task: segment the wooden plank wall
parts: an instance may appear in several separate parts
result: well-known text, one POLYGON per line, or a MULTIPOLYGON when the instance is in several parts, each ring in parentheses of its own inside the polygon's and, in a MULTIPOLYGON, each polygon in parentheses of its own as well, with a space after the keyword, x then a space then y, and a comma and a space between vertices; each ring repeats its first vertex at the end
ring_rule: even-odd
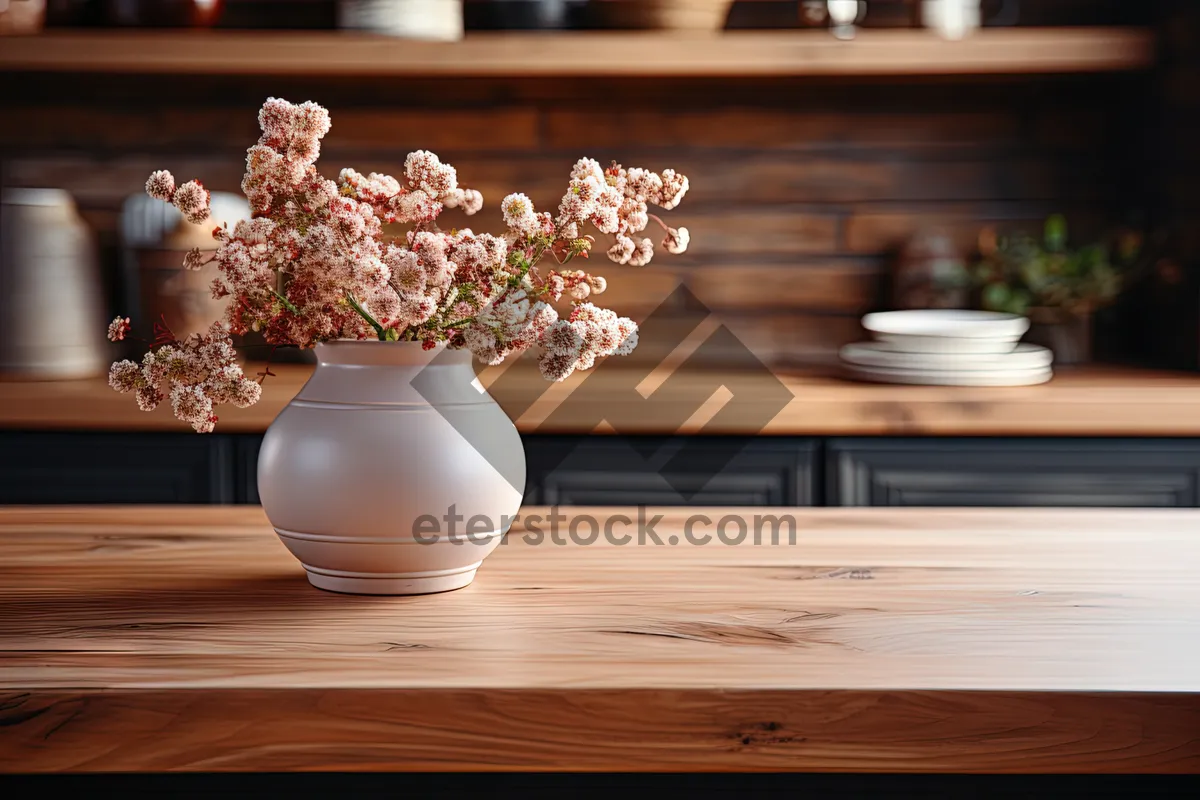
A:
MULTIPOLYGON (((622 313, 644 316, 683 282, 761 360, 777 363, 829 360, 839 345, 860 337, 859 316, 886 305, 886 274, 891 258, 909 235, 928 225, 941 226, 968 250, 982 225, 1035 226, 1048 212, 1065 211, 1080 234, 1093 233, 1144 203, 1146 191, 1139 144, 1122 98, 1144 94, 1140 76, 1090 76, 1025 80, 928 81, 917 83, 689 80, 685 81, 487 80, 380 81, 187 79, 38 75, 7 81, 0 91, 6 121, 0 130, 6 185, 69 188, 102 238, 114 297, 121 278, 115 271, 115 232, 119 206, 153 168, 171 168, 180 179, 199 177, 213 190, 238 190, 245 148, 257 139, 256 109, 266 95, 321 102, 331 109, 334 121, 319 163, 328 176, 344 166, 397 173, 410 149, 429 148, 457 166, 461 183, 481 189, 489 205, 471 226, 485 230, 499 222, 496 204, 507 191, 524 191, 546 210, 556 205, 572 162, 581 155, 658 169, 672 167, 691 176, 692 192, 668 220, 692 230, 691 252, 680 258, 661 253, 643 270, 601 262, 611 287, 605 299, 622 313)), ((748 358, 730 350, 729 361, 748 358)))

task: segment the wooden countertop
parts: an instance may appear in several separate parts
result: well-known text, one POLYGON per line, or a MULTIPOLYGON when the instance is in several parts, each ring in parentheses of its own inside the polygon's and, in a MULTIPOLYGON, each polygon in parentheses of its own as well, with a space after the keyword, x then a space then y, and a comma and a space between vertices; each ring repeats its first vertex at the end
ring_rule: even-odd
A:
MULTIPOLYGON (((573 433, 668 434, 703 431, 708 434, 986 436, 1200 436, 1200 374, 1111 367, 1059 368, 1050 383, 1033 387, 987 388, 883 385, 851 382, 821 370, 777 369, 774 376, 729 370, 678 372, 666 383, 628 366, 604 365, 589 373, 577 373, 562 384, 549 384, 534 371, 519 364, 508 370, 487 370, 480 378, 524 433, 573 433), (633 387, 654 388, 649 403, 633 387)), ((103 379, 54 382, 0 382, 0 429, 168 431, 190 432, 165 406, 151 413, 140 412, 130 397, 114 393, 103 379)), ((218 433, 262 433, 308 378, 312 368, 301 365, 278 365, 264 387, 263 399, 251 409, 221 408, 218 433)))
MULTIPOLYGON (((256 507, 0 509, 0 771, 556 770, 587 771, 1200 772, 1200 545, 1200 510, 1076 510, 776 509, 796 516, 796 543, 745 540, 741 545, 680 543, 687 514, 706 514, 692 536, 712 534, 725 514, 752 521, 766 509, 650 509, 665 516, 654 531, 663 543, 532 544, 520 522, 463 591, 409 598, 342 596, 313 589, 256 507)), ((601 525, 623 509, 563 509, 568 520, 588 514, 601 525)))

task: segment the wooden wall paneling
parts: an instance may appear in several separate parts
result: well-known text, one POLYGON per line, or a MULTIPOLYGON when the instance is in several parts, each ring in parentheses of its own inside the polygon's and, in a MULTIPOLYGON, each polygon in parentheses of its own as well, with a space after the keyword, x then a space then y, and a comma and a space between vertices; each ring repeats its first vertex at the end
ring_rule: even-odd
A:
MULTIPOLYGON (((556 207, 572 163, 582 155, 658 169, 670 166, 691 176, 693 188, 681 207, 663 218, 692 232, 691 250, 679 258, 662 253, 644 270, 610 265, 598 252, 596 268, 610 280, 606 303, 635 318, 655 308, 679 281, 686 285, 763 359, 830 361, 839 345, 858 337, 857 317, 881 304, 889 258, 911 233, 928 226, 947 228, 967 253, 984 223, 1034 227, 1051 211, 1069 211, 1073 225, 1103 226, 1115 205, 1105 167, 1115 152, 1106 120, 1121 110, 1111 103, 1112 92, 1130 85, 1117 76, 969 83, 829 83, 787 79, 743 80, 528 79, 467 81, 439 78, 368 82, 327 78, 248 79, 146 76, 109 82, 94 76, 37 76, 0 88, 8 120, 0 144, 12 154, 6 182, 19 186, 57 185, 72 191, 87 222, 113 241, 122 199, 141 190, 149 170, 163 167, 220 191, 239 191, 244 151, 256 139, 255 110, 265 94, 324 102, 334 114, 321 165, 328 176, 344 166, 399 174, 407 151, 430 148, 458 167, 461 183, 485 192, 485 209, 476 218, 448 212, 445 224, 495 231, 500 225, 496 206, 505 193, 524 190, 544 210, 556 207)), ((104 267, 117 275, 111 251, 104 267)))

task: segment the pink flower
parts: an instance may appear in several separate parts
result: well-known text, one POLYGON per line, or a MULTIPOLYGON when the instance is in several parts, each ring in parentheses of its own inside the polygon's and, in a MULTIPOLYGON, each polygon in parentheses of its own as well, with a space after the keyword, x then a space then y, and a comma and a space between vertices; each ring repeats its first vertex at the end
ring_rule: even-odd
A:
POLYGON ((628 261, 629 266, 639 267, 644 266, 650 262, 653 256, 653 244, 649 238, 643 238, 637 243, 636 248, 628 261))
POLYGON ((660 199, 664 184, 664 179, 653 172, 639 168, 630 168, 627 172, 626 178, 628 195, 644 202, 648 201, 653 202, 660 199))
POLYGON ((209 192, 197 181, 193 180, 177 187, 171 201, 190 223, 199 224, 209 218, 209 192))
POLYGON ((631 319, 622 317, 618 320, 619 338, 619 342, 613 352, 614 355, 623 356, 628 355, 633 352, 638 343, 638 326, 631 319))
POLYGON ((645 230, 649 222, 648 210, 645 202, 635 199, 627 199, 623 204, 618 214, 626 221, 626 233, 636 233, 645 230))
POLYGON ((299 137, 323 138, 331 128, 331 119, 327 110, 314 102, 307 101, 293 108, 293 134, 299 137))
POLYGON ((578 359, 573 356, 553 353, 545 350, 538 358, 539 370, 546 379, 557 382, 563 381, 574 372, 578 359))
POLYGON ((405 164, 405 172, 410 184, 416 189, 423 191, 432 197, 440 199, 457 189, 457 176, 454 168, 441 162, 435 154, 421 150, 408 154, 405 164))
POLYGON ((676 207, 689 189, 689 182, 686 176, 680 175, 673 170, 667 169, 662 172, 663 187, 661 191, 661 199, 655 203, 665 210, 670 210, 676 207))
POLYGON ((293 106, 284 100, 271 97, 267 99, 259 113, 259 122, 264 135, 271 136, 284 137, 289 134, 293 116, 293 106))
POLYGON ((128 317, 123 318, 118 316, 109 324, 107 332, 108 339, 114 342, 124 340, 131 328, 130 321, 128 317))
POLYGON ((542 339, 542 345, 547 352, 561 356, 571 356, 577 358, 583 345, 583 339, 573 325, 567 320, 559 320, 548 327, 542 339))
POLYGON ((164 398, 163 393, 155 385, 138 386, 135 390, 135 397, 140 410, 145 411, 151 411, 155 409, 164 398))
POLYGON ((165 170, 159 170, 152 173, 147 181, 145 188, 148 195, 153 198, 163 201, 170 202, 175 192, 175 182, 174 178, 170 172, 165 170))
POLYGON ((473 215, 479 212, 483 206, 483 198, 481 193, 472 189, 461 189, 456 192, 450 194, 445 202, 448 207, 452 208, 459 207, 466 215, 473 215))
POLYGON ((139 379, 141 375, 141 366, 131 360, 122 360, 111 365, 109 376, 109 385, 115 390, 121 393, 127 393, 133 391, 137 388, 139 379))
POLYGON ((595 160, 588 158, 581 158, 575 164, 571 172, 571 178, 575 180, 584 180, 590 177, 594 179, 601 184, 605 184, 605 174, 603 168, 595 160))
POLYGON ((681 227, 677 229, 668 227, 667 234, 662 243, 663 247, 669 252, 673 254, 681 254, 685 252, 690 241, 690 233, 686 227, 681 227))
POLYGON ((549 295, 554 301, 558 301, 561 297, 565 289, 565 281, 560 275, 552 274, 547 278, 547 291, 549 295))
POLYGON ((390 206, 398 222, 413 223, 422 223, 431 221, 437 217, 442 209, 442 205, 433 197, 422 190, 416 190, 398 195, 390 201, 390 206))
POLYGON ((501 204, 501 208, 505 225, 521 236, 530 236, 536 234, 542 223, 535 211, 532 201, 525 195, 521 193, 514 193, 505 197, 501 204))
POLYGON ((189 385, 175 381, 172 386, 170 397, 175 416, 182 421, 192 423, 194 428, 199 432, 207 432, 212 430, 209 421, 212 416, 213 406, 211 398, 207 396, 199 385, 189 385), (208 431, 201 429, 207 427, 208 431))
POLYGON ((637 243, 631 238, 622 234, 618 234, 615 239, 613 246, 608 251, 608 255, 611 260, 619 264, 627 264, 637 249, 637 243))

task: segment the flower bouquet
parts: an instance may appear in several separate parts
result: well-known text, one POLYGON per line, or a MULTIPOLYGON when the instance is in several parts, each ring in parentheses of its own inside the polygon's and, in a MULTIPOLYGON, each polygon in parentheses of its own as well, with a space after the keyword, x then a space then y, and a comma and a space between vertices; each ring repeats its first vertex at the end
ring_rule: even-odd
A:
MULTIPOLYGON (((469 350, 477 359, 490 365, 527 350, 536 349, 541 374, 553 382, 593 366, 597 358, 630 353, 637 344, 637 324, 589 301, 605 291, 605 278, 567 265, 590 254, 597 240, 586 229, 614 237, 606 255, 615 263, 641 267, 652 259, 655 243, 641 234, 652 222, 663 229, 662 247, 682 254, 690 241, 687 229, 669 227, 648 208, 674 209, 688 189, 688 178, 669 169, 660 173, 579 159, 556 214, 538 212, 525 194, 510 194, 499 204, 506 230, 500 235, 438 228, 437 220, 446 207, 474 215, 484 207, 481 193, 459 186, 456 170, 429 151, 416 151, 407 156, 403 179, 344 168, 335 182, 320 175, 315 165, 331 122, 327 110, 312 102, 296 105, 271 97, 258 113, 262 136, 248 151, 242 188, 252 209, 252 219, 212 230, 219 247, 208 257, 197 248, 186 255, 182 267, 194 270, 214 261, 219 274, 211 286, 214 298, 229 300, 223 321, 206 332, 179 339, 160 322, 140 364, 126 359, 112 365, 108 382, 119 392, 133 393, 142 410, 152 410, 169 396, 175 415, 201 432, 213 431, 218 405, 252 406, 261 396, 261 381, 245 377, 230 336, 260 331, 267 343, 308 348, 324 342, 374 339, 469 350), (410 226, 404 234, 389 238, 383 230, 390 223, 410 226), (548 255, 554 259, 553 269, 539 268, 548 255)), ((197 179, 179 185, 168 171, 156 171, 145 184, 150 196, 172 203, 190 222, 200 224, 209 218, 209 193, 197 179)), ((120 316, 109 325, 110 340, 129 337, 130 320, 120 316)))
MULTIPOLYGON (((510 193, 499 205, 505 229, 501 234, 438 228, 438 218, 449 207, 474 216, 484 207, 479 192, 459 186, 456 170, 426 150, 408 154, 402 179, 344 168, 335 182, 320 175, 314 166, 331 121, 326 110, 311 102, 296 105, 272 97, 260 111, 261 139, 249 149, 243 185, 252 218, 212 231, 219 245, 210 256, 193 249, 183 260, 187 270, 215 263, 214 297, 228 301, 223 320, 206 332, 179 339, 161 322, 141 363, 125 360, 112 365, 109 383, 120 392, 132 392, 143 409, 153 409, 169 395, 174 414, 201 432, 213 431, 219 404, 250 405, 260 400, 261 383, 244 376, 230 336, 259 331, 268 344, 315 348, 317 365, 310 379, 276 418, 262 439, 257 466, 259 499, 279 538, 303 565, 313 585, 335 592, 414 595, 465 587, 512 523, 523 499, 526 474, 523 445, 513 422, 474 379, 473 360, 491 364, 533 350, 543 376, 557 382, 607 356, 630 353, 637 344, 637 324, 590 302, 607 287, 603 277, 567 265, 589 256, 597 240, 587 229, 614 237, 606 253, 613 262, 641 266, 650 261, 656 245, 641 233, 653 222, 663 228, 662 246, 677 254, 687 249, 688 230, 668 227, 648 207, 675 208, 688 189, 688 179, 668 169, 660 173, 579 159, 556 213, 537 212, 527 195, 510 193), (408 226, 399 236, 384 235, 388 225, 408 226), (453 527, 459 519, 470 520, 467 537, 453 527), (444 519, 450 529, 429 528, 444 519)), ((209 218, 209 192, 196 180, 178 185, 169 172, 152 173, 145 188, 198 225, 209 218)), ((117 318, 108 331, 114 341, 129 336, 129 319, 117 318)))

